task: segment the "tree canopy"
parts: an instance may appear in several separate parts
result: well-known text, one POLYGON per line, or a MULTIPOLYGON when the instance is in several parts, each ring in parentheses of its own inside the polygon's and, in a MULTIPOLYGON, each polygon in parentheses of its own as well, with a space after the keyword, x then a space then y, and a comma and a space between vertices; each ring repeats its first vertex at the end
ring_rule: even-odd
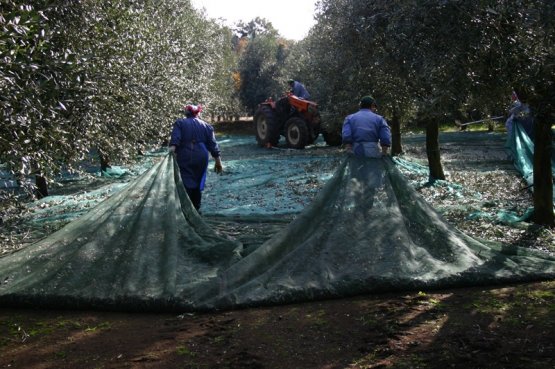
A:
POLYGON ((71 166, 89 151, 95 149, 110 157, 124 159, 134 154, 141 143, 161 141, 168 133, 179 109, 187 102, 203 103, 209 109, 237 109, 233 78, 236 62, 232 47, 232 34, 230 30, 205 19, 192 7, 189 1, 167 0, 155 2, 105 1, 35 1, 32 5, 23 0, 2 1, 0 20, 0 77, 2 117, 0 132, 0 160, 14 172, 23 175, 36 174, 50 178, 64 166, 71 166))
POLYGON ((467 118, 472 111, 483 117, 506 113, 512 90, 520 91, 534 109, 538 136, 538 166, 545 166, 550 153, 551 125, 555 118, 555 23, 555 2, 538 0, 509 1, 499 0, 321 0, 317 3, 316 24, 304 40, 296 42, 282 38, 269 21, 259 18, 237 24, 232 30, 193 9, 189 0, 163 0, 152 2, 122 0, 68 1, 48 1, 4 0, 0 6, 0 77, 2 120, 0 128, 0 162, 19 175, 37 174, 49 178, 63 167, 71 167, 93 149, 111 158, 129 158, 144 143, 163 141, 179 108, 186 102, 203 103, 207 112, 253 112, 258 104, 269 97, 277 97, 285 91, 285 79, 294 78, 303 82, 319 104, 326 130, 338 132, 346 114, 354 111, 361 96, 371 94, 378 100, 380 112, 403 127, 427 126, 431 134, 440 123, 467 118))

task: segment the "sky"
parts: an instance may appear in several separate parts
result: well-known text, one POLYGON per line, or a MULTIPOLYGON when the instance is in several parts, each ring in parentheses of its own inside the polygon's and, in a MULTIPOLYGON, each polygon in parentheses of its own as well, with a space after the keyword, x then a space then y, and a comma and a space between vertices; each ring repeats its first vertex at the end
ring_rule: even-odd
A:
POLYGON ((225 19, 224 24, 231 26, 235 25, 239 21, 249 22, 258 16, 266 19, 272 23, 273 27, 277 29, 281 36, 289 39, 300 40, 306 36, 309 30, 315 23, 313 18, 315 11, 315 5, 317 0, 191 0, 194 7, 198 9, 206 8, 206 15, 210 18, 221 18, 225 19))

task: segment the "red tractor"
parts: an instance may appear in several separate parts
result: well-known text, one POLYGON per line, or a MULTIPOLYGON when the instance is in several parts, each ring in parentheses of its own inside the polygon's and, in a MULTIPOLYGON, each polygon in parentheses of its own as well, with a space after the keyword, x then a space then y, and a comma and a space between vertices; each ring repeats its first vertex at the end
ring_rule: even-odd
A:
POLYGON ((288 147, 299 149, 303 149, 304 147, 313 143, 321 132, 321 121, 318 109, 318 105, 314 102, 301 99, 294 95, 289 94, 274 102, 271 98, 260 104, 254 116, 254 121, 256 138, 259 145, 265 147, 277 146, 281 135, 285 136, 288 147))

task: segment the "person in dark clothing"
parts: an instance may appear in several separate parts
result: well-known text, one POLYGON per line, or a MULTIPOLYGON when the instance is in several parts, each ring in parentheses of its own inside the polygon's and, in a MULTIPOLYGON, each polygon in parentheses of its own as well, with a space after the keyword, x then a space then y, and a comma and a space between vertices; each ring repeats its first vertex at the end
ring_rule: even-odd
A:
POLYGON ((288 80, 288 82, 290 88, 290 92, 294 95, 302 99, 306 100, 310 100, 310 95, 309 93, 303 84, 299 82, 292 79, 288 80))
POLYGON ((527 96, 524 91, 518 91, 520 92, 513 91, 511 99, 512 103, 508 114, 508 118, 505 124, 509 136, 511 135, 515 124, 520 124, 529 137, 533 142, 534 138, 534 119, 533 114, 529 105, 527 101, 527 96))
POLYGON ((201 199, 205 184, 206 176, 210 154, 215 160, 215 164, 214 168, 215 172, 219 174, 223 171, 220 149, 215 137, 213 127, 209 124, 198 117, 198 115, 202 110, 202 106, 188 105, 185 108, 186 119, 178 118, 174 124, 169 145, 170 152, 175 153, 176 158, 180 171, 181 178, 189 197, 195 208, 199 212, 201 205, 201 199))

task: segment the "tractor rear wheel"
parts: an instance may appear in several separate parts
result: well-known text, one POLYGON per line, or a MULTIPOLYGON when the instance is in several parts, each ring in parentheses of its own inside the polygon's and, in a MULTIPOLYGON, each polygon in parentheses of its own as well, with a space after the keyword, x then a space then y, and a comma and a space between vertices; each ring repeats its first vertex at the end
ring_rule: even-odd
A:
POLYGON ((258 145, 264 147, 269 145, 273 146, 277 146, 280 136, 280 126, 276 115, 272 108, 268 105, 262 105, 257 110, 254 116, 255 133, 258 145))
POLYGON ((285 135, 288 147, 299 149, 303 149, 311 139, 309 129, 306 123, 302 118, 297 117, 293 117, 286 121, 285 130, 285 135))

